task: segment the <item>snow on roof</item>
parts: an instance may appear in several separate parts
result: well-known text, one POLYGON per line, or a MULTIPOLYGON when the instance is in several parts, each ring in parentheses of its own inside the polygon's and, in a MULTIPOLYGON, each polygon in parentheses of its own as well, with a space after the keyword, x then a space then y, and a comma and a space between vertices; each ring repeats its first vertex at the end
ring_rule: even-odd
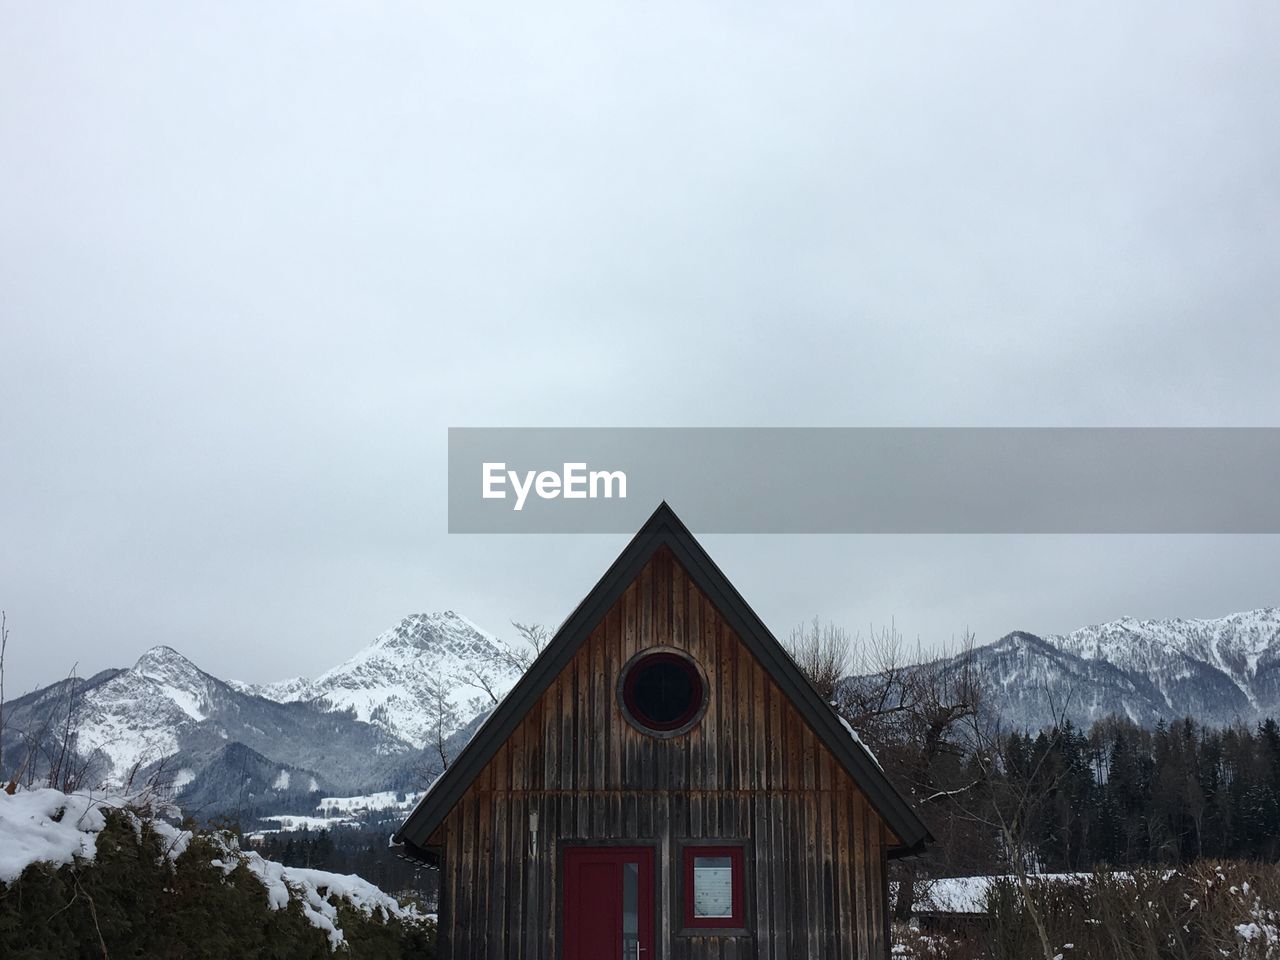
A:
POLYGON ((883 771, 883 768, 875 754, 846 719, 837 713, 837 717, 842 725, 849 735, 862 749, 873 762, 883 771))

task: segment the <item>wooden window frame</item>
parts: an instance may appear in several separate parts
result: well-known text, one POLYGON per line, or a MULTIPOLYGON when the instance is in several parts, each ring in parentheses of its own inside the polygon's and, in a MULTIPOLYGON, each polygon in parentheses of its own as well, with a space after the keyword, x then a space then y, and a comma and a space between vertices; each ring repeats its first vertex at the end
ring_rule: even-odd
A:
POLYGON ((710 685, 705 671, 697 659, 684 650, 666 645, 655 645, 639 651, 625 663, 618 675, 615 692, 618 706, 627 723, 645 735, 659 739, 669 739, 685 735, 701 722, 707 710, 711 694, 710 685), (628 680, 633 669, 655 654, 681 659, 696 674, 701 686, 700 696, 695 709, 681 725, 666 728, 654 727, 632 713, 627 696, 628 680))
POLYGON ((752 867, 749 844, 742 840, 706 838, 679 842, 676 878, 677 915, 680 920, 679 936, 733 936, 740 937, 749 935, 749 894, 751 887, 752 867), (694 917, 694 881, 693 874, 695 857, 727 857, 731 860, 733 913, 728 917, 694 917))

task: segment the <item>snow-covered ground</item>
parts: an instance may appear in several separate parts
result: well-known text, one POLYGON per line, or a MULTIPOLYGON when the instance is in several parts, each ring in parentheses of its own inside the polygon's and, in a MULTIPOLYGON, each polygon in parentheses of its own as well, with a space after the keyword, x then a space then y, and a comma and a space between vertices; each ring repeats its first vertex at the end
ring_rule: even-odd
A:
POLYGON ((398 793, 394 791, 385 791, 366 795, 347 797, 325 797, 320 799, 317 808, 328 816, 335 816, 341 814, 349 814, 353 815, 372 811, 405 810, 412 809, 424 793, 398 793))
MULTIPOLYGON (((62 866, 75 862, 90 863, 95 859, 98 834, 106 827, 107 814, 114 811, 132 819, 139 830, 144 819, 164 841, 164 856, 173 861, 187 849, 192 833, 173 826, 163 817, 171 812, 147 796, 120 797, 65 793, 47 788, 18 791, 11 796, 0 789, 0 883, 12 884, 30 864, 41 862, 62 866)), ((406 918, 417 916, 416 907, 403 905, 361 877, 286 866, 239 849, 230 840, 222 839, 220 857, 209 862, 228 874, 242 863, 262 884, 267 904, 273 911, 286 907, 291 899, 298 902, 308 922, 325 932, 334 950, 344 941, 334 899, 345 900, 370 917, 379 910, 390 916, 406 918)))
POLYGON ((261 819, 277 823, 277 827, 256 831, 253 836, 258 837, 271 833, 306 829, 314 831, 359 826, 363 817, 369 813, 388 814, 407 814, 423 796, 422 792, 410 793, 383 791, 365 795, 321 798, 313 814, 279 814, 265 816, 261 819))
POLYGON ((356 822, 349 818, 340 816, 334 817, 282 814, 265 816, 261 819, 280 824, 277 828, 258 831, 255 835, 262 835, 282 831, 309 830, 313 831, 328 830, 344 826, 355 826, 356 822))
MULTIPOLYGON (((972 876, 966 877, 942 878, 923 882, 918 889, 913 911, 918 913, 978 914, 985 911, 986 898, 993 884, 1003 881, 1014 882, 1013 876, 972 876)), ((1088 883, 1093 875, 1080 873, 1065 874, 1039 874, 1034 877, 1035 883, 1088 883)))

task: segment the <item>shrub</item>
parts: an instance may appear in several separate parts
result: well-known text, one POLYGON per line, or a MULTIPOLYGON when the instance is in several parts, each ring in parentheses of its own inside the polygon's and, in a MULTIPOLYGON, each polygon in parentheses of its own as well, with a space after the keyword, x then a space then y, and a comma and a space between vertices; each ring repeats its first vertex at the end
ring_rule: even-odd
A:
MULTIPOLYGON (((327 934, 307 920, 301 902, 292 896, 280 910, 269 907, 266 888, 242 860, 228 872, 213 863, 227 858, 227 849, 219 837, 197 834, 175 860, 166 857, 165 842, 147 822, 122 811, 112 811, 97 838, 95 859, 56 867, 35 862, 8 886, 0 882, 0 956, 24 960, 151 958, 162 960, 217 960, 230 957, 269 960, 327 960, 336 956, 327 934)), ((379 910, 370 915, 344 901, 337 900, 338 924, 346 941, 335 953, 375 960, 434 957, 434 925, 423 919, 392 917, 379 910)))

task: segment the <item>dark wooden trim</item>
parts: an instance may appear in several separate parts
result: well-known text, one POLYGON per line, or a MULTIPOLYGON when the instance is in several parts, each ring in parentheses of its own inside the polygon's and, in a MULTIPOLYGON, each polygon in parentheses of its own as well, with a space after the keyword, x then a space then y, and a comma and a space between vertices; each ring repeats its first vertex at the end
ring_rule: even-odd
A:
POLYGON ((661 739, 670 739, 686 734, 700 723, 706 712, 710 702, 711 692, 706 671, 701 663, 686 651, 671 646, 658 644, 644 648, 631 657, 619 671, 614 691, 620 711, 629 724, 643 734, 661 739), (687 722, 669 730, 651 728, 633 715, 625 694, 626 681, 631 670, 640 662, 653 654, 665 654, 675 656, 689 663, 698 674, 702 689, 701 702, 697 710, 687 722))
MULTIPOLYGON (((449 885, 446 881, 445 873, 443 868, 445 861, 443 851, 439 861, 441 865, 441 874, 437 906, 437 921, 445 917, 450 916, 454 906, 449 896, 449 885)), ((452 957, 452 948, 449 925, 437 922, 437 951, 441 957, 452 957)))
POLYGON ((673 898, 669 906, 672 911, 673 935, 681 937, 721 937, 739 939, 754 938, 755 910, 754 899, 755 877, 755 848, 751 840, 727 838, 676 839, 672 874, 673 898), (685 866, 685 853, 688 848, 700 849, 738 848, 741 852, 742 869, 741 884, 742 924, 719 927, 688 925, 687 895, 687 876, 685 866))
POLYGON ((539 698, 570 661, 587 637, 660 547, 668 546, 695 585, 703 592, 865 794, 903 847, 916 848, 933 839, 927 828, 865 749, 856 743, 771 633, 667 504, 663 502, 557 632, 552 641, 392 837, 394 841, 425 843, 539 698))
POLYGON ((880 869, 881 875, 881 892, 883 907, 882 914, 884 943, 887 945, 892 944, 892 921, 893 907, 889 898, 888 859, 887 853, 882 852, 880 869))
POLYGON ((396 855, 401 859, 431 868, 440 869, 442 857, 442 848, 434 845, 420 846, 406 839, 395 844, 400 848, 396 855))
POLYGON ((908 859, 920 857, 926 854, 927 850, 927 845, 926 841, 922 841, 913 846, 907 846, 903 845, 890 848, 887 851, 887 859, 891 860, 908 859))

